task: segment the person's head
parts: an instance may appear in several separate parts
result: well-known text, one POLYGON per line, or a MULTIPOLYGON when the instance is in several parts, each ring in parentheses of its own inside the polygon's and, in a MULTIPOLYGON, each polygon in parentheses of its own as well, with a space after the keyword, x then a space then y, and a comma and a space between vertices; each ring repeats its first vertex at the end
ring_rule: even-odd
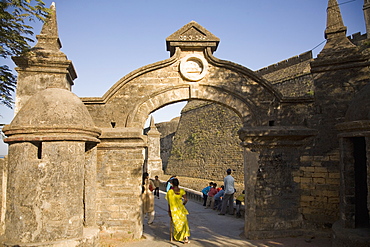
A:
POLYGON ((210 182, 209 185, 210 186, 212 187, 213 186, 213 182, 210 182))
POLYGON ((158 180, 158 176, 155 176, 155 179, 158 180))
POLYGON ((221 189, 224 190, 224 185, 221 185, 221 189))
POLYGON ((145 172, 143 174, 143 178, 145 179, 149 177, 149 173, 145 172))
POLYGON ((217 187, 217 183, 213 183, 213 187, 216 188, 217 187))
POLYGON ((230 175, 232 171, 230 168, 226 170, 227 174, 230 175))
POLYGON ((244 191, 243 189, 242 194, 245 194, 245 190, 244 191))
POLYGON ((173 178, 171 181, 172 185, 175 186, 179 186, 179 180, 177 178, 173 178))

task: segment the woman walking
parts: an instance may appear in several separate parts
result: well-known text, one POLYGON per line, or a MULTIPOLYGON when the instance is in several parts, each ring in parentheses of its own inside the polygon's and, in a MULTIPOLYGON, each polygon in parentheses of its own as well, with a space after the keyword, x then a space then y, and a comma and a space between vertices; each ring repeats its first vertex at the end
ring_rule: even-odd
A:
POLYGON ((173 227, 173 235, 174 239, 178 241, 182 241, 185 243, 189 243, 190 230, 188 225, 187 216, 189 214, 185 206, 188 200, 186 196, 185 190, 178 187, 179 182, 177 178, 172 179, 173 188, 168 191, 166 195, 166 199, 168 202, 168 211, 173 227))
POLYGON ((147 214, 148 216, 148 222, 147 222, 149 225, 153 223, 155 215, 154 206, 154 196, 152 192, 150 191, 150 187, 151 187, 155 188, 153 182, 149 179, 149 175, 146 171, 143 175, 142 192, 142 199, 143 203, 142 214, 142 219, 144 222, 144 218, 147 214))

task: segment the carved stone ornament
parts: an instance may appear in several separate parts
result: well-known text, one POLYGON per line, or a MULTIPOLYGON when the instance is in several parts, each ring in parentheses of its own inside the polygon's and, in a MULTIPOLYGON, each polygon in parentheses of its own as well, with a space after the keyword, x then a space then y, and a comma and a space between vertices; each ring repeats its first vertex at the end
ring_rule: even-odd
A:
POLYGON ((182 76, 191 81, 198 81, 202 79, 206 74, 208 70, 208 64, 206 60, 201 56, 196 54, 190 54, 183 58, 180 63, 180 72, 182 76))

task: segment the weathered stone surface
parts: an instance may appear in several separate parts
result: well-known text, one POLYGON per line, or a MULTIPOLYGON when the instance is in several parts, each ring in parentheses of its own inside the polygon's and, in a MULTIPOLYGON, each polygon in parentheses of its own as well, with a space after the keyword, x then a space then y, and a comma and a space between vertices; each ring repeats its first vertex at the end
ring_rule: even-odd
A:
POLYGON ((182 111, 180 122, 173 140, 171 153, 165 173, 169 175, 173 174, 181 176, 196 178, 213 181, 214 180, 222 181, 228 168, 234 169, 233 176, 240 184, 244 180, 243 161, 243 153, 242 148, 239 144, 239 140, 237 132, 242 126, 241 119, 232 111, 224 107, 220 107, 215 104, 199 101, 190 101, 182 111))

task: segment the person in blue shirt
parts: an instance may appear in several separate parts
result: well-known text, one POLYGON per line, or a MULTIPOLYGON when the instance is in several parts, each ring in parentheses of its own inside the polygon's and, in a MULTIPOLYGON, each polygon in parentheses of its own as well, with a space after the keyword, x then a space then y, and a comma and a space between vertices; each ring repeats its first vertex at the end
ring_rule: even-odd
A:
POLYGON ((208 195, 208 193, 210 189, 213 185, 213 182, 211 182, 208 184, 210 185, 202 189, 203 198, 204 202, 203 201, 203 206, 206 206, 207 199, 208 195))

